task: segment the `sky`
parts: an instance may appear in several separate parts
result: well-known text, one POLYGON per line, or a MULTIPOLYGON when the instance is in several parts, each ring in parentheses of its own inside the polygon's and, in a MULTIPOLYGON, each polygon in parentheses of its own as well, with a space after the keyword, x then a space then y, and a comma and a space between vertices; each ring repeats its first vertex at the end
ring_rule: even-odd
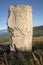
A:
POLYGON ((20 4, 18 5, 22 4, 31 5, 32 7, 32 18, 33 26, 38 26, 43 25, 43 0, 0 0, 0 30, 7 29, 7 24, 8 14, 8 10, 10 5, 17 5, 20 4))

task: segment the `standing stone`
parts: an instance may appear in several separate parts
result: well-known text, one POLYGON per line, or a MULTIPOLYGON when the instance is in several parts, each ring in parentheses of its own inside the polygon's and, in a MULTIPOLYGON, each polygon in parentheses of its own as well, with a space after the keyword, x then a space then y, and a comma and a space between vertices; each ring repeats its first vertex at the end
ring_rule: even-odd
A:
POLYGON ((21 51, 27 51, 32 50, 32 36, 33 32, 32 23, 32 7, 28 5, 18 5, 16 6, 10 6, 8 13, 8 30, 10 33, 11 38, 10 41, 10 49, 11 51, 15 51, 16 48, 21 51))

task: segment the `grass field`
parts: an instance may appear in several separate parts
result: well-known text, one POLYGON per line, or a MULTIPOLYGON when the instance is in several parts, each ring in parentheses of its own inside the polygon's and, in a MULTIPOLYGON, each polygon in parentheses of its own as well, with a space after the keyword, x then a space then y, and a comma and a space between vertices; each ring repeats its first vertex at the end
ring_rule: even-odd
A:
POLYGON ((25 54, 24 53, 20 53, 20 52, 19 53, 12 53, 11 52, 9 53, 9 50, 7 46, 8 46, 8 43, 7 42, 9 42, 9 39, 6 38, 6 39, 1 39, 0 44, 2 44, 3 45, 3 42, 5 46, 1 48, 0 46, 0 50, 2 50, 2 54, 0 54, 0 65, 43 65, 43 36, 39 36, 39 37, 33 37, 33 47, 32 47, 32 52, 30 53, 29 52, 25 52, 25 54), (6 52, 7 49, 7 52, 6 52), (7 44, 7 45, 6 45, 7 44), (8 53, 7 53, 8 52, 8 53))
POLYGON ((9 40, 8 38, 2 38, 4 39, 0 39, 0 44, 2 44, 3 42, 3 44, 10 41, 9 40))
POLYGON ((3 55, 0 56, 0 65, 43 65, 43 48, 40 47, 43 45, 39 45, 35 44, 37 45, 33 46, 33 49, 31 53, 26 52, 25 54, 21 53, 13 53, 15 54, 11 53, 8 54, 4 51, 3 55))

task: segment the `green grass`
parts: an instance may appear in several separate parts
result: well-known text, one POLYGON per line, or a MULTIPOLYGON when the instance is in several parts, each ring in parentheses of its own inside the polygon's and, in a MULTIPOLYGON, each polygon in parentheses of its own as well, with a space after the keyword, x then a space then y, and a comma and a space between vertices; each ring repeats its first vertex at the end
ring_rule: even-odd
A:
POLYGON ((0 43, 8 42, 10 40, 7 38, 2 38, 4 39, 0 39, 0 43))

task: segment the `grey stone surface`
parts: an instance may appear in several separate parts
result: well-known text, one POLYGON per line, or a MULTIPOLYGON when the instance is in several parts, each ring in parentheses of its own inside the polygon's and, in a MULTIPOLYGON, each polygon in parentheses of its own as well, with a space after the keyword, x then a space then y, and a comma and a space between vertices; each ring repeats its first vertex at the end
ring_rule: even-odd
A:
POLYGON ((32 50, 32 38, 33 30, 32 26, 33 28, 32 23, 32 7, 28 5, 18 5, 16 6, 10 6, 8 13, 8 30, 10 33, 11 38, 10 41, 10 49, 11 51, 15 51, 15 45, 17 49, 20 50, 25 51, 32 50))

